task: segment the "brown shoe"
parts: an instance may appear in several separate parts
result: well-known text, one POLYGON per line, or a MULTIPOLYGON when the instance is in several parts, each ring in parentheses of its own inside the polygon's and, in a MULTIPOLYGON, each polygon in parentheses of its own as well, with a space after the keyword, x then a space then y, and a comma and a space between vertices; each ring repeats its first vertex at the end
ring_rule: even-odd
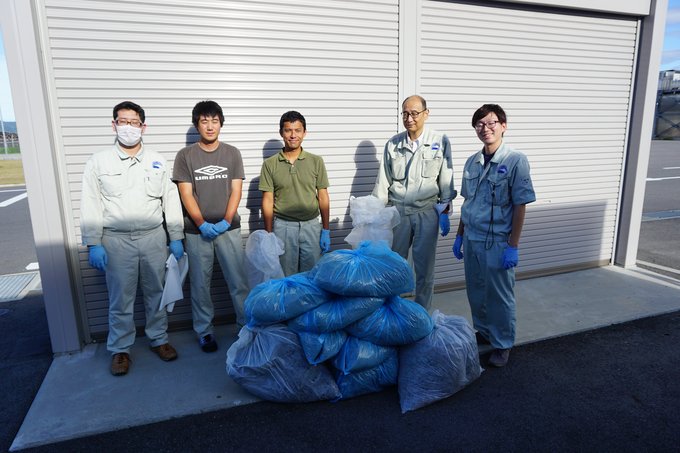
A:
POLYGON ((128 372, 131 361, 128 353, 117 353, 112 355, 111 370, 111 374, 115 376, 121 376, 127 374, 128 372))
POLYGON ((157 354, 164 361, 171 361, 177 359, 177 352, 168 342, 159 346, 151 347, 151 350, 157 354))

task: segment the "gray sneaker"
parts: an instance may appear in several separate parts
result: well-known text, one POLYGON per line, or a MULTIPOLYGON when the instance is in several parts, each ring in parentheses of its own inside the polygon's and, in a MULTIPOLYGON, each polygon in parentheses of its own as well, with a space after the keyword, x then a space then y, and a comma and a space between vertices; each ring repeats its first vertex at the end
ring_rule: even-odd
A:
POLYGON ((497 367, 502 367, 507 364, 509 359, 510 349, 495 349, 490 356, 488 362, 489 365, 497 367))

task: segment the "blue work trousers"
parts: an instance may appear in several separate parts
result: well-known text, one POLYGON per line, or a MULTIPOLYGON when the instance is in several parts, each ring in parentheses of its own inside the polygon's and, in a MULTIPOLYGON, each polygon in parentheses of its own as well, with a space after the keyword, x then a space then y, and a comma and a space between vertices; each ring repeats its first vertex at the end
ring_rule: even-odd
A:
POLYGON ((503 268, 503 253, 508 244, 504 241, 487 244, 483 241, 476 241, 470 240, 464 235, 463 247, 465 276, 467 296, 471 309, 474 328, 490 341, 491 345, 497 349, 510 349, 515 343, 515 298, 514 294, 515 274, 514 268, 508 269, 503 268), (488 244, 492 246, 487 249, 488 244))

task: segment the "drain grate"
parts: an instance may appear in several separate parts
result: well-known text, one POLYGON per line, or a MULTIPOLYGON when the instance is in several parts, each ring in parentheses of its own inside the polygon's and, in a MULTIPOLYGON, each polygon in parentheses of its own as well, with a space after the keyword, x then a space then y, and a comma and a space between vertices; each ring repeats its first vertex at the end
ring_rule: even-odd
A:
POLYGON ((38 274, 38 272, 29 272, 31 273, 14 274, 4 275, 0 276, 0 302, 12 301, 22 299, 29 288, 28 286, 38 274))

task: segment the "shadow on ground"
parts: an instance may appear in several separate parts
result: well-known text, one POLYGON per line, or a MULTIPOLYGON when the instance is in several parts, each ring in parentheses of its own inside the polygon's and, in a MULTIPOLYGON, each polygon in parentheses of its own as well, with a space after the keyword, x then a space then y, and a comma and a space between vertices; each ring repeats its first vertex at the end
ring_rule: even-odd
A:
POLYGON ((2 398, 3 407, 0 413, 0 451, 7 451, 19 429, 26 414, 52 362, 52 354, 42 294, 27 297, 18 301, 0 303, 0 394, 2 398))

